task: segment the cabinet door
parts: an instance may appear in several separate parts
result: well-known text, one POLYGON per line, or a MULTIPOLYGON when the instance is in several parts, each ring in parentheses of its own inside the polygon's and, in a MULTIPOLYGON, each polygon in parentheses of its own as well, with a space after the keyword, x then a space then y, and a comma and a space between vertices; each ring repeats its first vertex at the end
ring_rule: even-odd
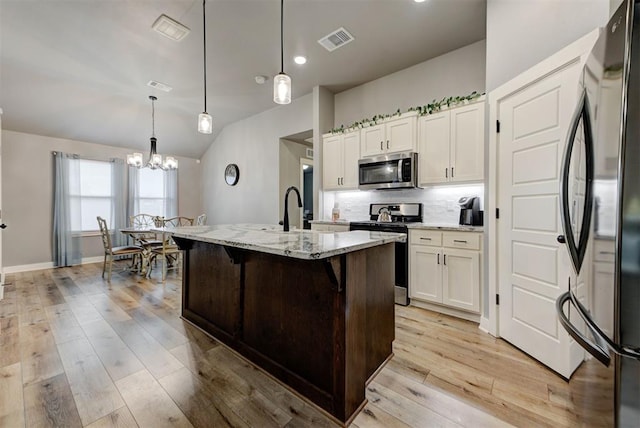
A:
POLYGON ((368 157, 380 155, 385 152, 385 124, 382 124, 361 129, 361 157, 368 157))
POLYGON ((410 246, 410 280, 409 289, 410 297, 427 301, 442 303, 442 258, 441 249, 427 246, 417 245, 410 246))
POLYGON ((480 181, 484 179, 484 101, 479 103, 463 107, 453 109, 450 111, 451 117, 451 128, 450 161, 451 171, 449 176, 450 180, 455 182, 472 181, 480 181))
POLYGON ((447 111, 440 113, 424 116, 419 119, 419 184, 443 183, 448 181, 449 171, 450 114, 451 113, 447 111))
POLYGON ((416 117, 408 117, 386 123, 386 139, 384 147, 388 153, 413 151, 417 151, 416 144, 416 117))
POLYGON ((443 294, 442 303, 451 306, 475 312, 479 312, 479 306, 480 262, 479 253, 475 251, 446 249, 443 258, 444 267, 443 272, 443 294))
POLYGON ((324 139, 323 144, 323 187, 325 190, 334 189, 339 189, 341 181, 343 168, 343 159, 342 155, 343 135, 334 135, 324 139))
POLYGON ((343 173, 341 183, 341 189, 357 189, 359 184, 359 176, 358 163, 360 151, 360 131, 344 134, 343 145, 343 173))

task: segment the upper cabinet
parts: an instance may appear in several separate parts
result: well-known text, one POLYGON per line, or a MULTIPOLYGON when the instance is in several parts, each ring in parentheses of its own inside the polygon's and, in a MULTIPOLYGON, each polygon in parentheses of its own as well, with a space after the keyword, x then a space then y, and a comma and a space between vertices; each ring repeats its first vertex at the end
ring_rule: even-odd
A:
POLYGON ((361 157, 370 157, 393 153, 410 151, 414 152, 417 151, 416 138, 416 133, 417 113, 412 112, 401 115, 398 119, 390 119, 380 124, 361 129, 361 157))
POLYGON ((355 131, 342 134, 325 134, 323 140, 323 188, 326 190, 342 190, 357 189, 359 184, 358 175, 358 163, 360 147, 360 131, 355 131))
POLYGON ((419 184, 424 185, 454 182, 461 182, 482 181, 484 177, 484 100, 470 105, 453 108, 449 110, 420 117, 418 121, 419 184))

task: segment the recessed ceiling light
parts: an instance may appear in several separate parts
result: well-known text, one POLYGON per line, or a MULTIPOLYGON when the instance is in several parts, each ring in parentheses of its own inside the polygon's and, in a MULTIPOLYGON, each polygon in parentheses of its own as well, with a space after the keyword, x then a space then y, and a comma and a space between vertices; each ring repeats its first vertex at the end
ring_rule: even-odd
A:
POLYGON ((149 86, 153 88, 159 89, 166 92, 170 92, 173 88, 165 84, 154 80, 150 80, 147 84, 147 86, 149 86))
POLYGON ((307 61, 306 57, 302 56, 297 56, 294 58, 294 62, 297 64, 302 65, 306 63, 307 61))
POLYGON ((257 84, 264 84, 268 79, 268 77, 263 75, 256 75, 254 78, 257 84))
POLYGON ((419 3, 425 2, 427 0, 414 0, 414 2, 419 3))

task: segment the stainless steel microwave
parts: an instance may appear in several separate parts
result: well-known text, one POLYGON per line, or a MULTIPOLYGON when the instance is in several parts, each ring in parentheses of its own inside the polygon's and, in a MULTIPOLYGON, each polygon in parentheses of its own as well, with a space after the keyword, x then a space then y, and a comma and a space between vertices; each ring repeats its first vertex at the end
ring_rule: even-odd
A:
POLYGON ((359 190, 381 189, 412 188, 417 187, 417 153, 413 152, 398 153, 363 159, 359 160, 359 190))

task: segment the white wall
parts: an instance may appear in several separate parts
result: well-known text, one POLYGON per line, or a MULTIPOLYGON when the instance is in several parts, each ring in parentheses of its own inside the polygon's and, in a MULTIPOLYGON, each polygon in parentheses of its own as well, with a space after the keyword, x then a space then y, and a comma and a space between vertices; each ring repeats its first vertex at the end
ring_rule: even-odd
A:
POLYGON ((279 220, 279 207, 282 202, 279 196, 279 146, 280 138, 312 129, 313 123, 312 94, 308 94, 292 101, 290 105, 280 106, 226 126, 211 145, 202 159, 203 201, 209 224, 236 223, 263 223, 276 224, 279 220), (228 186, 224 180, 224 169, 229 162, 239 165, 240 177, 236 186, 228 186))
POLYGON ((423 105, 447 96, 466 95, 473 91, 484 92, 485 84, 485 41, 483 40, 448 53, 335 95, 335 126, 339 127, 342 123, 347 126, 356 121, 379 114, 390 114, 399 109, 403 112, 414 106, 423 105))
POLYGON ((500 86, 537 63, 596 28, 607 23, 609 16, 610 0, 487 0, 486 73, 486 87, 487 93, 500 86))
MULTIPOLYGON (((19 266, 52 262, 53 185, 53 162, 52 151, 61 151, 97 159, 124 158, 134 149, 129 149, 9 131, 2 131, 2 178, 3 220, 8 226, 3 232, 3 260, 5 268, 19 266)), ((202 212, 201 193, 201 168, 195 159, 177 157, 179 162, 178 177, 178 211, 179 215, 196 216, 202 212)), ((104 254, 100 236, 82 238, 82 257, 96 257, 104 254)))

